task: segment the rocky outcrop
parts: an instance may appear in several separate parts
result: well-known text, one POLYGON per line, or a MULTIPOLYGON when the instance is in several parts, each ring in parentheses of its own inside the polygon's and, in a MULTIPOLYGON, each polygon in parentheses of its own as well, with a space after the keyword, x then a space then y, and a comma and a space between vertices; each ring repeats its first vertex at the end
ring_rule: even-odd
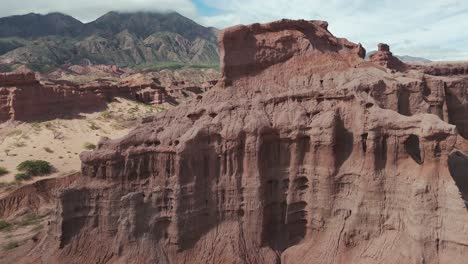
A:
POLYGON ((126 137, 118 140, 102 139, 95 151, 82 153, 82 175, 74 186, 59 193, 55 218, 45 238, 27 257, 27 262, 44 263, 312 263, 465 263, 468 249, 468 215, 461 195, 465 190, 463 178, 465 155, 455 149, 466 145, 466 141, 457 134, 457 125, 449 124, 446 80, 416 72, 394 73, 364 62, 361 46, 331 36, 324 22, 286 21, 262 25, 243 26, 226 29, 220 38, 224 80, 200 98, 144 121, 126 137))
POLYGON ((430 64, 414 64, 410 65, 410 68, 422 71, 426 74, 437 76, 461 76, 468 75, 468 63, 434 63, 430 64))
POLYGON ((378 51, 370 56, 370 61, 375 64, 381 66, 394 70, 400 71, 404 71, 407 67, 401 60, 394 56, 393 55, 391 51, 390 53, 390 47, 386 44, 382 43, 378 44, 378 51))
POLYGON ((33 85, 38 83, 38 81, 37 81, 34 73, 0 73, 0 87, 6 87, 20 85, 33 85))
MULTIPOLYGON (((334 37, 327 29, 329 23, 322 21, 309 21, 301 20, 297 21, 284 20, 265 24, 255 24, 248 26, 241 25, 227 29, 220 33, 219 39, 221 66, 225 85, 229 86, 234 81, 243 80, 247 82, 251 80, 250 76, 256 76, 255 81, 270 83, 286 87, 292 81, 301 82, 303 78, 307 78, 312 73, 324 73, 334 70, 346 69, 361 64, 365 55, 365 49, 359 44, 355 44, 343 39, 334 37), (285 65, 280 72, 277 65, 285 65)), ((246 86, 251 84, 242 83, 246 86)))

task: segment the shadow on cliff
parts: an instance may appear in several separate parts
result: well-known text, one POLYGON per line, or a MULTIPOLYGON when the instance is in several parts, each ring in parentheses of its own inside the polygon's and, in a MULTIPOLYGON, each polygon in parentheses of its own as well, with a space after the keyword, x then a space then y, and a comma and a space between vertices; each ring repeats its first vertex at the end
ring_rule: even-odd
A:
POLYGON ((264 204, 262 215, 262 244, 271 247, 272 249, 282 251, 291 246, 296 244, 306 236, 308 220, 307 221, 308 209, 308 205, 307 200, 304 196, 310 191, 310 185, 308 177, 304 172, 304 164, 310 162, 306 157, 311 150, 310 137, 303 136, 296 139, 282 138, 276 130, 267 134, 262 135, 258 158, 258 168, 261 181, 261 193, 264 204), (295 193, 295 195, 288 196, 288 194, 295 193))
MULTIPOLYGON (((448 122, 456 126, 459 133, 463 138, 468 139, 468 122, 466 118, 468 115, 468 104, 464 103, 446 87, 444 87, 445 91, 446 102, 448 115, 448 122)), ((464 81, 468 84, 468 79, 464 81)))
POLYGON ((459 151, 453 151, 449 156, 448 161, 448 165, 450 173, 456 184, 465 203, 465 206, 468 210, 468 156, 459 151))
POLYGON ((71 120, 76 119, 83 119, 87 118, 82 114, 90 114, 107 110, 108 108, 107 104, 118 99, 112 99, 108 101, 104 101, 93 104, 70 104, 59 107, 52 106, 44 111, 40 111, 23 114, 18 115, 15 119, 20 121, 29 122, 43 122, 53 120, 58 118, 61 119, 71 120))
POLYGON ((345 126, 344 120, 339 116, 338 116, 335 123, 334 132, 334 141, 335 143, 333 147, 333 151, 336 157, 335 162, 335 169, 338 171, 344 163, 350 156, 353 150, 354 140, 352 132, 348 130, 345 126))
POLYGON ((291 143, 289 139, 281 139, 278 131, 273 131, 268 134, 262 135, 261 140, 258 157, 258 167, 261 184, 261 193, 264 203, 262 217, 262 243, 278 250, 282 250, 287 247, 286 221, 285 217, 287 208, 287 191, 289 186, 289 182, 290 152, 290 147, 291 143))
POLYGON ((177 222, 178 231, 180 235, 178 240, 179 248, 182 251, 193 247, 203 235, 207 233, 220 222, 220 211, 217 193, 214 189, 219 181, 221 161, 216 150, 215 146, 220 144, 221 136, 217 134, 210 134, 206 131, 201 131, 195 138, 188 142, 180 161, 180 168, 179 179, 181 186, 191 186, 193 192, 184 187, 184 191, 178 200, 177 213, 180 216, 177 222))

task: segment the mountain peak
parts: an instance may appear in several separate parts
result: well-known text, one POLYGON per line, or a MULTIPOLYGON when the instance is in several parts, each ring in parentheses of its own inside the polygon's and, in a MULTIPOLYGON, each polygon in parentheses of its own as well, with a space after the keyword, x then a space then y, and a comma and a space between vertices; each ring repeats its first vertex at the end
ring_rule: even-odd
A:
POLYGON ((0 56, 11 61, 33 66, 40 69, 54 67, 67 63, 76 63, 84 59, 99 64, 116 64, 124 66, 144 64, 179 63, 189 63, 213 65, 218 63, 217 40, 217 33, 211 28, 207 28, 200 25, 176 12, 150 12, 146 11, 130 12, 122 12, 112 11, 105 14, 94 21, 85 24, 69 16, 59 13, 52 13, 45 15, 31 13, 25 15, 0 18, 0 56), (20 40, 7 39, 14 36, 20 40), (153 37, 147 41, 149 35, 153 37), (166 35, 157 35, 164 32, 166 35))
POLYGON ((70 16, 60 13, 55 12, 44 15, 35 13, 29 13, 25 15, 17 15, 8 17, 0 18, 0 37, 15 37, 32 38, 53 35, 61 35, 70 36, 74 35, 80 31, 83 24, 82 22, 70 16))
POLYGON ((131 32, 137 36, 144 39, 154 33, 164 31, 173 32, 179 34, 192 41, 199 37, 211 40, 216 42, 216 37, 213 38, 212 30, 204 27, 196 23, 190 19, 176 12, 153 12, 149 11, 123 12, 111 11, 92 22, 86 24, 86 35, 95 34, 107 37, 113 36, 125 30, 131 32))

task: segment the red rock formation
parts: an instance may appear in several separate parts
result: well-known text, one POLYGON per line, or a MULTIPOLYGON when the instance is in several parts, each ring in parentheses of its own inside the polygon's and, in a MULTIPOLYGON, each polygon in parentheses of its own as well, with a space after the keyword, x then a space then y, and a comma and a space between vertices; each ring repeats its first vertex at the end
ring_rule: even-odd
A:
MULTIPOLYGON (((153 104, 161 104, 165 103, 176 104, 182 95, 170 95, 163 86, 156 84, 152 79, 141 81, 136 81, 133 78, 125 79, 118 83, 114 83, 106 80, 99 80, 79 85, 69 81, 59 80, 44 80, 40 83, 36 78, 34 73, 20 74, 14 73, 0 74, 0 121, 15 120, 33 120, 44 119, 84 112, 96 111, 104 107, 112 98, 117 96, 134 99, 144 103, 153 104)), ((215 84, 203 83, 202 88, 194 86, 182 86, 178 89, 184 89, 196 95, 212 87, 215 84)), ((190 97, 186 93, 184 97, 190 97)))
POLYGON ((410 65, 410 68, 422 71, 426 74, 437 76, 459 76, 468 75, 468 63, 434 63, 430 64, 416 64, 410 65))
POLYGON ((375 64, 378 65, 394 70, 400 71, 404 71, 405 70, 407 66, 390 52, 390 47, 386 44, 381 43, 379 44, 378 45, 378 51, 370 56, 370 61, 375 64))
POLYGON ((300 78, 306 78, 312 74, 323 74, 333 70, 345 69, 361 64, 365 55, 365 49, 359 44, 355 44, 343 39, 334 37, 327 29, 328 23, 323 21, 287 20, 282 20, 266 24, 255 24, 247 26, 242 25, 226 29, 220 33, 219 40, 221 66, 224 80, 228 86, 239 79, 250 80, 250 76, 256 75, 255 80, 267 84, 273 83, 282 86, 288 85, 291 77, 300 78), (279 71, 277 65, 285 65, 282 69, 287 71, 279 71))
POLYGON ((0 87, 6 87, 20 85, 33 85, 38 84, 38 81, 37 81, 34 73, 30 72, 31 73, 0 73, 0 87))
POLYGON ((48 234, 28 256, 29 262, 60 263, 338 263, 465 263, 468 256, 468 216, 462 196, 468 195, 468 190, 463 179, 467 157, 455 148, 465 146, 466 142, 458 135, 456 126, 446 122, 448 114, 444 80, 432 76, 392 73, 363 62, 360 46, 333 37, 327 30, 325 22, 282 21, 269 24, 227 28, 220 38, 224 81, 196 100, 146 120, 126 137, 118 140, 102 140, 95 151, 82 153, 82 176, 74 185, 58 194, 57 212, 48 234))

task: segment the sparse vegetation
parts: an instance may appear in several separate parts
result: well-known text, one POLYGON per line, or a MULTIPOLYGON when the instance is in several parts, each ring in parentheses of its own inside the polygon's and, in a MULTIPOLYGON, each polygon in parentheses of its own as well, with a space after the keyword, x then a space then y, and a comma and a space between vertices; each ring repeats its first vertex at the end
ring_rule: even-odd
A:
POLYGON ((95 125, 97 124, 91 121, 89 121, 89 128, 92 130, 98 130, 101 128, 97 125, 95 125))
POLYGON ((16 242, 11 242, 7 243, 5 246, 4 244, 4 249, 6 250, 10 250, 18 247, 20 245, 16 242))
POLYGON ((0 182, 0 188, 7 188, 18 185, 18 182, 14 181, 10 182, 0 182))
POLYGON ((101 118, 106 120, 107 119, 113 118, 112 117, 112 112, 108 110, 105 111, 100 114, 100 116, 101 118))
POLYGON ((8 230, 12 228, 10 227, 13 226, 9 223, 3 220, 0 220, 0 231, 8 230))
POLYGON ((52 130, 53 136, 54 139, 58 139, 60 140, 64 139, 64 134, 60 131, 56 130, 52 130))
POLYGON ((22 134, 22 131, 18 129, 14 129, 16 130, 13 130, 6 134, 7 138, 8 137, 18 136, 22 134))
POLYGON ((26 134, 22 134, 20 137, 21 139, 26 140, 30 139, 30 137, 26 134))
POLYGON ((128 114, 131 114, 132 115, 139 111, 139 109, 138 105, 137 105, 129 109, 128 110, 128 114))
POLYGON ((31 176, 35 176, 44 175, 51 173, 52 169, 52 165, 48 162, 43 160, 28 160, 21 163, 17 166, 18 171, 21 171, 31 176))
POLYGON ((41 123, 37 122, 33 122, 32 124, 31 122, 31 127, 36 131, 40 131, 42 127, 41 128, 41 123))
POLYGON ((51 122, 46 122, 45 125, 46 128, 49 129, 54 129, 55 127, 53 123, 51 122))
POLYGON ((32 229, 33 232, 37 232, 43 229, 44 226, 41 224, 37 224, 39 225, 34 226, 32 229))
POLYGON ((9 173, 9 172, 6 168, 2 167, 0 167, 0 176, 2 176, 9 173))
POLYGON ((40 220, 40 217, 38 215, 30 213, 31 214, 27 214, 18 224, 20 226, 27 226, 39 224, 40 220))
POLYGON ((18 183, 19 182, 31 179, 31 176, 29 174, 25 173, 18 173, 15 175, 15 179, 18 183))
POLYGON ((89 150, 94 150, 96 147, 96 145, 89 142, 85 142, 83 145, 83 148, 89 150))
POLYGON ((26 145, 26 143, 22 141, 17 141, 13 143, 13 146, 16 147, 25 147, 26 145))

